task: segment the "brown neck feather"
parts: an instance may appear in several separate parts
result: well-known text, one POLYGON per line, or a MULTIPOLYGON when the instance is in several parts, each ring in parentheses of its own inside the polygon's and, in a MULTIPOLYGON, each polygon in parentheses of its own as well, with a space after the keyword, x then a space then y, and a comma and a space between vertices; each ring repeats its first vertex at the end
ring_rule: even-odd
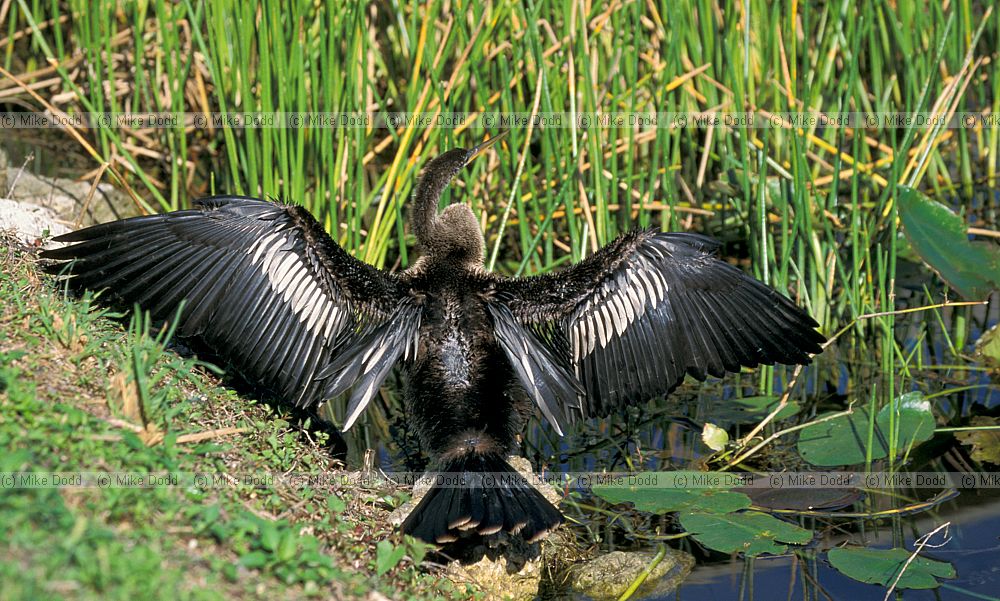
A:
POLYGON ((439 215, 437 210, 440 196, 453 178, 466 164, 471 152, 464 149, 452 149, 429 162, 416 188, 411 216, 411 225, 424 254, 433 260, 446 260, 468 265, 482 266, 485 244, 478 224, 470 208, 463 204, 451 204, 439 215))

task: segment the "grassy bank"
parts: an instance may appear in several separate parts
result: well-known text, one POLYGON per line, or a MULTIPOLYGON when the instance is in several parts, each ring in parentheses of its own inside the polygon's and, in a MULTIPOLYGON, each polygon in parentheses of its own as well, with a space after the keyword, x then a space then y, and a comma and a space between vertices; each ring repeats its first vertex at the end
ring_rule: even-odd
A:
POLYGON ((5 238, 0 243, 0 331, 0 448, 0 472, 47 472, 210 473, 225 479, 210 485, 140 488, 27 488, 0 491, 0 588, 5 599, 86 598, 202 599, 304 597, 433 598, 467 596, 445 581, 415 569, 426 549, 394 534, 385 517, 406 495, 393 487, 339 486, 335 478, 348 475, 317 439, 291 423, 294 418, 223 388, 208 368, 163 349, 163 344, 136 320, 122 321, 88 301, 72 302, 37 271, 33 256, 5 238), (330 486, 290 486, 246 480, 245 474, 324 473, 335 477, 330 486))

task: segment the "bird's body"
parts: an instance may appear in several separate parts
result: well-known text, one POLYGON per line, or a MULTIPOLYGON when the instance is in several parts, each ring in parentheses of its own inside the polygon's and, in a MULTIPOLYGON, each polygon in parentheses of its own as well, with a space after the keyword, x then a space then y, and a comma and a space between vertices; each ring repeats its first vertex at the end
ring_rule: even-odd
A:
POLYGON ((194 209, 103 224, 60 237, 77 245, 45 252, 49 259, 76 259, 72 279, 80 286, 106 289, 122 303, 137 303, 164 319, 174 318, 183 300, 179 333, 199 337, 228 358, 239 371, 299 406, 309 406, 352 389, 343 429, 353 426, 394 365, 403 370, 405 411, 436 471, 449 473, 451 486, 434 486, 403 524, 403 530, 431 542, 448 543, 466 532, 488 535, 504 530, 534 541, 560 522, 562 516, 535 488, 515 477, 507 459, 528 416, 537 407, 559 434, 574 419, 607 414, 669 393, 689 374, 699 379, 765 363, 805 363, 821 348, 815 322, 786 298, 713 256, 714 242, 700 235, 639 230, 624 234, 586 260, 555 274, 525 278, 506 278, 483 270, 484 240, 476 218, 465 204, 453 204, 438 213, 438 198, 453 177, 497 137, 477 148, 451 150, 429 162, 415 194, 410 220, 422 254, 412 267, 396 274, 379 270, 347 255, 303 208, 246 198, 216 197, 199 201, 194 209))
POLYGON ((424 299, 417 354, 411 365, 404 366, 404 399, 407 416, 418 434, 423 447, 433 455, 446 454, 455 445, 457 432, 481 432, 483 439, 489 438, 498 451, 508 453, 530 407, 530 401, 518 394, 516 378, 494 337, 482 335, 492 329, 485 299, 492 282, 479 274, 450 270, 440 273, 417 274, 411 281, 414 291, 424 299))

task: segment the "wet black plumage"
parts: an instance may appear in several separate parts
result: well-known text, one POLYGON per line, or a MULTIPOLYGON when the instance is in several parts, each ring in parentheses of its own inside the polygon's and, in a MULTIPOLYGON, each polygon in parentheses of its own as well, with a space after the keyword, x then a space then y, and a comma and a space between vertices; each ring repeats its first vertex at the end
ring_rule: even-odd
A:
POLYGON ((193 209, 102 224, 56 238, 74 245, 43 252, 50 259, 75 260, 71 273, 75 285, 108 291, 119 302, 140 304, 162 319, 172 318, 183 300, 179 334, 198 337, 230 360, 242 373, 299 406, 309 406, 353 388, 343 429, 351 428, 394 365, 404 369, 406 414, 438 471, 456 477, 464 486, 434 486, 403 524, 404 531, 432 542, 449 542, 470 529, 484 535, 500 531, 518 532, 531 542, 561 522, 561 514, 536 490, 516 477, 506 460, 534 404, 559 433, 574 419, 602 415, 670 393, 688 373, 699 380, 766 363, 807 364, 823 340, 814 321, 785 297, 712 255, 717 243, 700 235, 639 230, 626 233, 587 259, 559 273, 525 278, 506 278, 483 270, 484 238, 470 207, 455 203, 438 212, 438 198, 454 176, 497 138, 475 148, 450 150, 429 162, 416 189, 410 220, 422 254, 412 267, 396 274, 379 270, 346 254, 302 207, 226 195, 198 201, 193 209))

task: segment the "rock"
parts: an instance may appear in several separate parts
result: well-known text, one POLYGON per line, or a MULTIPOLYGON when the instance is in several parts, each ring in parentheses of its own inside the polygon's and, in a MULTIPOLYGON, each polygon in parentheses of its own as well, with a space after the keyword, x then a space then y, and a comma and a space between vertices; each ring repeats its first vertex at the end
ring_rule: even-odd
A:
MULTIPOLYGON (((647 551, 639 552, 627 552, 615 551, 575 566, 569 572, 571 587, 576 591, 598 601, 618 599, 654 560, 656 553, 647 551)), ((644 596, 664 596, 672 593, 690 572, 695 562, 692 555, 667 547, 665 556, 655 567, 636 592, 636 598, 644 596)))
POLYGON ((24 244, 35 244, 47 230, 51 237, 70 231, 70 227, 83 213, 82 226, 138 215, 139 211, 132 200, 109 183, 99 184, 88 205, 87 198, 90 194, 91 182, 80 182, 67 179, 43 177, 30 172, 21 165, 14 166, 8 165, 7 153, 0 147, 0 229, 15 230, 17 239, 24 244))
POLYGON ((463 564, 458 561, 449 562, 445 570, 445 575, 456 584, 470 584, 483 593, 486 599, 491 600, 528 601, 537 597, 542 575, 542 563, 538 558, 521 563, 509 562, 507 556, 502 554, 495 557, 486 554, 477 563, 463 564))
POLYGON ((426 473, 425 476, 418 479, 411 492, 411 498, 406 502, 393 510, 387 518, 389 523, 395 527, 399 527, 407 517, 425 496, 430 487, 431 480, 426 473))
POLYGON ((536 482, 536 487, 547 500, 555 506, 558 507, 563 497, 561 493, 550 484, 538 482, 537 478, 529 461, 525 458, 517 456, 512 456, 508 458, 508 463, 521 474, 533 482, 536 482))
MULTIPOLYGON (((92 186, 91 182, 39 176, 21 168, 0 164, 0 170, 6 171, 8 185, 13 185, 13 189, 9 195, 10 199, 47 208, 54 213, 57 218, 67 223, 74 223, 83 209, 92 186)), ((98 185, 93 197, 83 216, 81 226, 91 225, 138 215, 140 212, 133 201, 124 193, 105 182, 98 185)), ((7 187, 0 188, 0 195, 7 194, 7 187)))
POLYGON ((53 211, 47 208, 27 203, 22 203, 7 199, 0 199, 0 230, 13 230, 16 238, 24 245, 34 245, 45 237, 46 233, 50 236, 54 236, 69 232, 69 228, 60 222, 53 211))
POLYGON ((14 230, 18 239, 25 244, 34 244, 43 238, 43 233, 47 231, 49 236, 55 236, 70 231, 71 227, 82 214, 81 227, 141 214, 129 197, 108 183, 99 183, 88 205, 87 199, 91 191, 91 182, 45 177, 34 174, 20 166, 7 166, 7 154, 0 148, 0 229, 14 230))

